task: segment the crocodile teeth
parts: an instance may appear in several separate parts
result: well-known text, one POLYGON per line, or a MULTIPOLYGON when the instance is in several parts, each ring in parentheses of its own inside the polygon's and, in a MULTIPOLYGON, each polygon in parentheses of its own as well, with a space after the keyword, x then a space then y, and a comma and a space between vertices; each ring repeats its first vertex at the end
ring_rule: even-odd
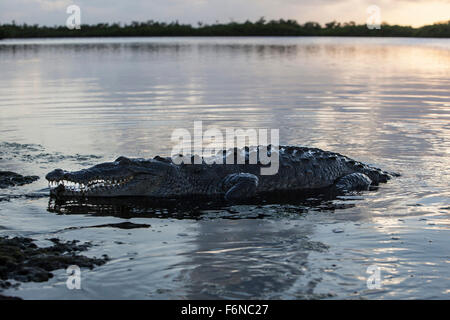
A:
POLYGON ((49 181, 49 188, 56 188, 60 185, 64 187, 68 195, 87 194, 94 192, 117 189, 122 187, 135 177, 130 176, 130 177, 119 178, 103 179, 99 177, 95 177, 91 180, 87 180, 82 182, 78 181, 64 180, 53 180, 49 181))

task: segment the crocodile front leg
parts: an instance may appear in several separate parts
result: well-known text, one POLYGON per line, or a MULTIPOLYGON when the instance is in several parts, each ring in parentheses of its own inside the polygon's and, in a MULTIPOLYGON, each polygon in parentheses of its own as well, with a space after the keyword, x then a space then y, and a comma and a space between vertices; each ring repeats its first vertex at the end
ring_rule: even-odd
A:
POLYGON ((345 176, 341 178, 335 183, 334 188, 336 192, 340 193, 344 193, 348 191, 367 190, 372 183, 372 180, 366 175, 362 173, 353 173, 345 176))
POLYGON ((252 174, 248 173, 236 173, 234 174, 230 174, 225 177, 223 181, 224 188, 226 192, 225 195, 225 200, 230 201, 247 198, 251 197, 255 195, 256 191, 259 181, 258 177, 252 174))

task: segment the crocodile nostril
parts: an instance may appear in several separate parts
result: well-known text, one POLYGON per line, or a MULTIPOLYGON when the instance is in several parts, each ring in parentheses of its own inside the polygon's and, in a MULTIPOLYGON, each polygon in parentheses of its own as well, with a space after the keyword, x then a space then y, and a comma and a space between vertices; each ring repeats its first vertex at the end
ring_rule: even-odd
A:
POLYGON ((46 175, 46 178, 47 180, 52 179, 56 179, 62 177, 64 174, 64 170, 60 169, 56 169, 46 175))

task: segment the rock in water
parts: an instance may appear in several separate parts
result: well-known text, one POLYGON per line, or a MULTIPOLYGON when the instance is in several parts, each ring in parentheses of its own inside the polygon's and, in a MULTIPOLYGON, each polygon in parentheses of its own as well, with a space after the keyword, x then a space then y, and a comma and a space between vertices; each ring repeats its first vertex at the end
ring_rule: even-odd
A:
POLYGON ((23 282, 43 282, 53 277, 52 271, 66 268, 71 265, 75 265, 92 269, 96 265, 101 265, 105 263, 110 259, 106 256, 99 258, 90 258, 76 253, 89 249, 91 243, 79 244, 75 239, 74 241, 62 242, 55 238, 49 240, 53 242, 53 246, 40 248, 33 242, 33 239, 21 237, 10 238, 6 237, 0 237, 0 290, 11 287, 13 285, 7 280, 11 279, 23 282))
POLYGON ((39 179, 39 177, 37 176, 23 176, 19 174, 9 171, 0 171, 0 188, 5 188, 15 186, 19 186, 31 183, 39 179))

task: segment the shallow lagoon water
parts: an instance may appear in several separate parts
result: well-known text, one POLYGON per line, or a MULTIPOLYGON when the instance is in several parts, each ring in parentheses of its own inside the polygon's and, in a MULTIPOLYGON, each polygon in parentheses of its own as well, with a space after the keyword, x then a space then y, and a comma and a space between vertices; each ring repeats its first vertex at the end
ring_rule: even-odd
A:
POLYGON ((0 190, 0 235, 21 235, 34 238, 43 246, 53 236, 66 240, 92 241, 96 245, 85 254, 96 256, 108 254, 112 261, 92 270, 82 270, 82 290, 67 290, 65 269, 55 272, 55 277, 46 283, 26 283, 2 293, 28 298, 57 299, 92 299, 103 298, 140 299, 253 298, 286 299, 320 298, 331 299, 448 299, 450 292, 450 252, 448 245, 450 228, 450 39, 419 39, 313 38, 149 38, 0 40, 0 165, 3 170, 41 176, 40 180, 28 186, 0 190), (374 191, 356 194, 330 202, 311 199, 301 203, 246 205, 217 207, 201 204, 196 207, 155 208, 131 203, 88 207, 68 205, 56 208, 49 200, 45 173, 57 167, 74 170, 122 156, 145 157, 169 154, 172 148, 171 132, 179 127, 192 130, 194 121, 202 120, 204 127, 268 128, 280 129, 280 143, 312 146, 340 153, 402 175, 374 191), (86 227, 124 221, 151 224, 150 228, 130 229, 86 227), (368 266, 378 266, 381 271, 381 289, 368 289, 368 266))

